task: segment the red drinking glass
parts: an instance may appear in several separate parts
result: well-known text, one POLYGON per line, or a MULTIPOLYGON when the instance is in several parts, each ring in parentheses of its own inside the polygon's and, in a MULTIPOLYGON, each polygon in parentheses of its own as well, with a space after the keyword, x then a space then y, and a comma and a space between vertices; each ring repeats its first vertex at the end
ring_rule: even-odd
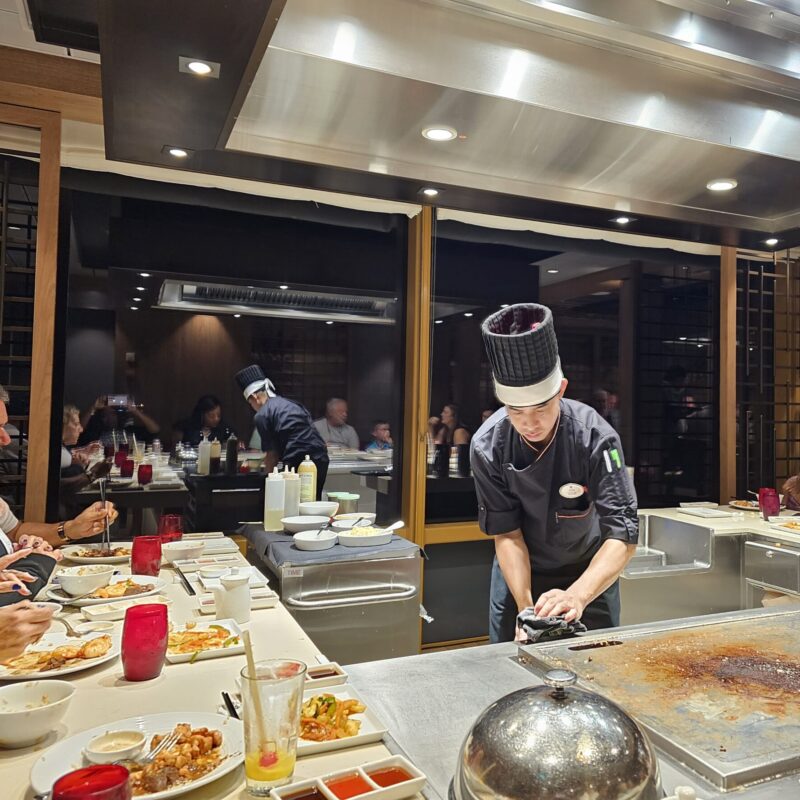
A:
POLYGON ((113 455, 114 460, 114 464, 121 470, 127 458, 127 452, 119 450, 113 455))
POLYGON ((131 573, 137 575, 158 576, 161 565, 162 554, 161 549, 161 538, 157 536, 138 536, 133 539, 131 559, 131 573))
POLYGON ((780 501, 778 493, 774 488, 767 487, 765 488, 760 488, 758 495, 759 507, 762 513, 764 520, 768 520, 769 516, 778 516, 780 513, 780 501))
POLYGON ((138 483, 143 486, 152 482, 153 476, 153 466, 150 464, 141 464, 138 468, 138 483))
POLYGON ((110 764, 93 766, 76 770, 60 777, 55 783, 52 790, 52 800, 131 800, 132 796, 128 769, 119 765, 110 764))
POLYGON ((145 604, 128 608, 124 617, 121 647, 121 655, 125 680, 131 681, 145 681, 157 677, 161 672, 164 663, 168 640, 168 619, 167 606, 163 604, 145 604))
POLYGON ((123 478, 132 478, 134 470, 134 461, 131 459, 129 459, 125 456, 120 466, 120 476, 123 478))
POLYGON ((118 442, 117 446, 117 450, 126 454, 129 452, 130 446, 128 442, 118 442))
POLYGON ((115 459, 115 450, 113 444, 106 444, 104 447, 104 458, 108 460, 109 459, 115 459))
POLYGON ((183 532, 183 519, 181 515, 175 514, 164 514, 160 516, 158 526, 158 532, 161 538, 162 542, 178 541, 182 538, 183 532))

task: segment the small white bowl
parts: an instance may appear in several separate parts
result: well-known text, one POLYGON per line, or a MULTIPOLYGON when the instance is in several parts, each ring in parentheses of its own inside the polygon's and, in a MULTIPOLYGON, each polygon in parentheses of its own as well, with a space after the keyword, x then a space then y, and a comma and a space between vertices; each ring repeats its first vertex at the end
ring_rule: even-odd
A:
MULTIPOLYGON (((337 531, 349 531, 354 527, 359 518, 355 517, 348 520, 339 520, 332 522, 331 528, 337 531)), ((371 522, 366 518, 359 522, 358 527, 374 527, 374 518, 371 522)))
POLYGON ((171 564, 176 561, 187 560, 197 558, 201 555, 205 547, 205 541, 185 540, 177 541, 162 543, 162 555, 165 561, 171 564))
POLYGON ((95 590, 108 585, 115 572, 115 566, 97 565, 86 565, 84 566, 62 568, 57 574, 56 579, 66 594, 73 596, 77 596, 90 593, 95 590))
POLYGON ((330 521, 328 516, 294 516, 284 518, 280 521, 287 532, 293 533, 297 533, 302 531, 319 529, 330 521))
POLYGON ((322 531, 316 530, 307 530, 294 534, 293 539, 295 545, 298 549, 310 551, 317 551, 330 549, 336 544, 338 537, 334 531, 326 530, 322 531))
POLYGON ((352 512, 348 513, 335 515, 335 522, 344 522, 349 521, 353 522, 360 519, 364 521, 361 523, 365 525, 367 524, 372 525, 376 519, 376 513, 368 512, 352 512))
POLYGON ((210 579, 222 577, 230 571, 230 567, 223 565, 206 565, 198 568, 198 574, 202 577, 210 579))
POLYGON ((126 730, 128 731, 109 731, 93 738, 86 746, 84 753, 87 760, 95 764, 108 764, 116 761, 135 758, 142 750, 146 741, 146 735, 140 731, 126 730))
POLYGON ((340 531, 338 534, 339 544, 349 547, 366 547, 384 545, 389 543, 392 539, 393 531, 375 533, 363 536, 353 535, 352 531, 340 531))
POLYGON ((326 516, 329 518, 335 515, 339 508, 339 503, 332 501, 308 501, 299 503, 300 516, 326 516))
POLYGON ((12 749, 26 747, 45 739, 63 717, 76 688, 67 681, 52 679, 12 684, 0 689, 0 748, 12 749))

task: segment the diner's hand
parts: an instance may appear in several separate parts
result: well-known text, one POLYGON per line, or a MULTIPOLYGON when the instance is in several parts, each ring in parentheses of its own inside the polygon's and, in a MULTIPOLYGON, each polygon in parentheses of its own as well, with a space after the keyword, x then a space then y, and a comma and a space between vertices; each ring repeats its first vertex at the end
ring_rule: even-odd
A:
POLYGON ((105 477, 111 472, 111 465, 110 461, 103 460, 95 463, 89 468, 88 473, 92 480, 95 480, 99 478, 105 477))
POLYGON ((65 533, 69 539, 81 539, 100 534, 105 528, 105 519, 108 514, 109 525, 113 523, 119 515, 112 502, 106 501, 105 509, 100 501, 94 503, 72 520, 65 523, 65 533))
POLYGON ((53 609, 38 607, 28 601, 22 601, 10 606, 0 608, 0 663, 5 662, 21 654, 27 645, 39 640, 50 626, 53 614, 53 609))
POLYGON ((9 568, 17 561, 30 555, 32 551, 30 548, 26 548, 0 558, 0 593, 17 592, 23 595, 30 595, 30 591, 24 586, 24 582, 32 582, 36 579, 26 572, 13 570, 9 568))
POLYGON ((54 549, 52 545, 40 537, 25 534, 21 536, 14 549, 21 549, 30 548, 33 554, 45 555, 53 559, 57 562, 61 561, 63 557, 61 550, 54 549))
POLYGON ((440 425, 441 421, 439 417, 437 416, 431 416, 428 421, 428 425, 431 427, 437 427, 440 425))
POLYGON ((554 589, 542 594, 534 605, 534 611, 538 617, 561 616, 569 623, 580 619, 584 611, 586 603, 574 591, 554 589))

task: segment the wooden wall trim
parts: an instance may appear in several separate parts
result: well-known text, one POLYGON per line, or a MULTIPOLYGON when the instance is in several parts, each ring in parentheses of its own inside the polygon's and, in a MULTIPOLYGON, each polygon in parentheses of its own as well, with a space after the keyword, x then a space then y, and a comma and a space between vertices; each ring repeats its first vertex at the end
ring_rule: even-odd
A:
POLYGON ((735 248, 723 247, 721 251, 720 290, 720 364, 719 429, 720 450, 719 469, 719 503, 727 504, 731 498, 736 496, 736 319, 736 275, 737 253, 735 248))
POLYGON ((43 110, 0 104, 0 123, 40 129, 40 147, 38 223, 36 248, 33 329, 25 518, 35 521, 44 521, 46 513, 50 449, 53 359, 54 348, 60 172, 61 120, 60 114, 43 110))
POLYGON ((432 207, 426 207, 409 222, 408 272, 406 328, 404 421, 402 492, 402 513, 408 535, 422 547, 424 540, 427 453, 426 438, 428 413, 430 402, 430 363, 432 284, 433 212, 432 207))
POLYGON ((429 524, 424 527, 424 546, 430 545, 477 541, 487 541, 491 538, 481 531, 477 521, 470 521, 466 522, 444 523, 429 524))

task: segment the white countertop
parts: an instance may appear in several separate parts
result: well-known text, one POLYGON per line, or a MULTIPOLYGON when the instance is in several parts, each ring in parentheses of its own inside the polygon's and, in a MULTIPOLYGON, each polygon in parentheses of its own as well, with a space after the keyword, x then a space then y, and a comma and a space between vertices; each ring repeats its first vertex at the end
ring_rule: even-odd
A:
MULTIPOLYGON (((33 794, 29 784, 31 766, 49 745, 67 736, 98 725, 133 716, 168 711, 219 711, 222 690, 235 691, 235 679, 245 664, 245 655, 240 655, 182 664, 166 664, 158 679, 140 683, 124 682, 120 658, 88 671, 73 674, 68 678, 77 688, 64 719, 52 740, 33 747, 19 750, 0 750, 0 768, 3 800, 31 800, 33 794)), ((293 658, 312 664, 327 660, 282 605, 273 608, 253 611, 251 622, 246 626, 250 631, 257 659, 274 658, 293 658)), ((382 743, 299 759, 295 772, 294 781, 317 776, 388 756, 389 752, 382 743)), ((245 800, 251 797, 245 789, 243 768, 205 787, 185 793, 187 800, 245 800)), ((172 601, 169 614, 171 622, 178 623, 200 618, 196 598, 188 595, 171 569, 163 569, 160 576, 169 583, 164 592, 172 601)), ((52 630, 63 630, 62 626, 55 622, 52 630)))

